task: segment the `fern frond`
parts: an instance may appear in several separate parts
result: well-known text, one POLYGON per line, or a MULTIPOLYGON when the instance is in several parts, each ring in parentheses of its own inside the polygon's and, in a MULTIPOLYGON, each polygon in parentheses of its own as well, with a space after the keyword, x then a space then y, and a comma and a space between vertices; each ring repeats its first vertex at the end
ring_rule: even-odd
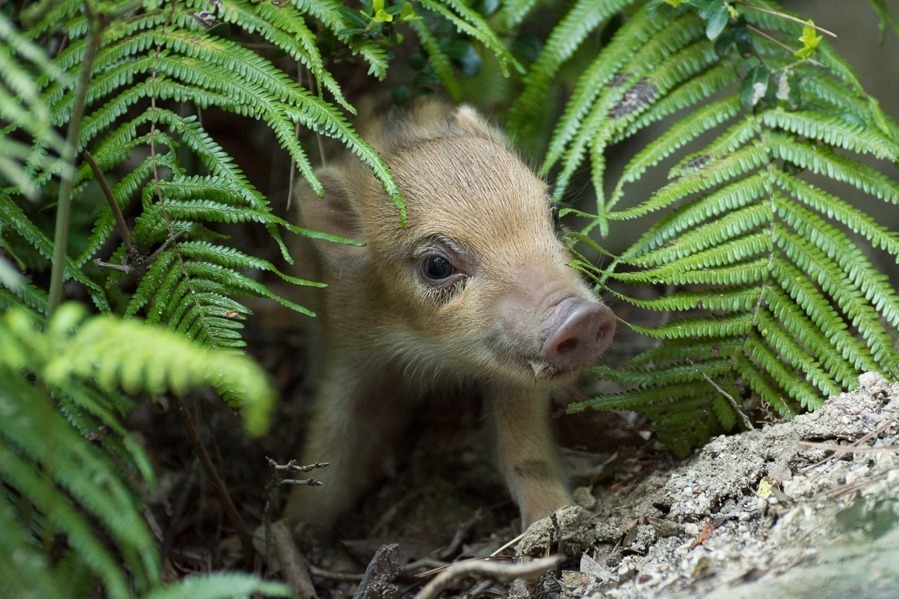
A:
POLYGON ((837 304, 846 315, 850 323, 858 329, 866 344, 871 348, 874 359, 880 364, 889 364, 895 359, 896 353, 890 333, 880 324, 878 311, 866 301, 861 291, 851 284, 846 274, 820 250, 808 244, 805 239, 788 232, 783 232, 778 238, 778 246, 801 270, 807 273, 837 304))
POLYGON ((779 261, 772 264, 771 274, 784 290, 828 339, 831 345, 860 372, 876 371, 878 366, 868 347, 856 339, 849 331, 848 325, 839 316, 827 297, 823 296, 818 290, 815 282, 805 275, 804 271, 785 261, 779 261))
MULTIPOLYGON (((558 184, 563 189, 587 156, 598 198, 596 214, 581 234, 620 220, 641 218, 667 211, 603 272, 590 272, 601 287, 639 308, 679 313, 672 322, 653 329, 631 327, 661 342, 620 371, 603 370, 601 375, 621 382, 629 390, 581 405, 635 408, 657 419, 653 428, 672 444, 675 431, 696 419, 688 435, 737 424, 737 407, 717 389, 739 390, 743 384, 784 417, 820 406, 823 397, 854 387, 861 371, 886 370, 899 361, 895 331, 899 325, 899 301, 890 283, 846 233, 847 228, 893 256, 899 255, 898 235, 855 207, 793 174, 800 169, 812 177, 845 183, 889 205, 899 202, 899 188, 891 178, 855 157, 866 154, 889 163, 897 160, 896 128, 864 94, 848 67, 828 50, 823 57, 826 73, 805 72, 788 84, 810 87, 807 106, 770 105, 741 117, 736 94, 711 100, 737 81, 726 64, 708 63, 703 40, 692 40, 693 31, 670 29, 675 22, 690 23, 674 11, 643 47, 622 58, 616 40, 606 48, 610 61, 601 52, 581 79, 550 144, 547 166, 561 162, 558 184), (604 154, 609 144, 630 137, 664 115, 696 107, 629 161, 607 201, 601 194, 607 176, 604 154), (644 201, 614 211, 610 210, 625 198, 629 184, 676 156, 670 182, 644 201), (612 284, 656 284, 674 289, 669 295, 651 300, 631 298, 612 284), (640 106, 625 114, 615 113, 625 96, 613 86, 635 87, 639 83, 647 86, 640 106), (691 371, 711 359, 704 390, 691 371), (715 138, 684 156, 689 143, 715 132, 715 138)), ((764 39, 757 50, 767 60, 797 68, 776 44, 764 39)), ((785 34, 796 29, 765 14, 755 25, 785 34)), ((618 33, 632 34, 651 19, 639 11, 618 33)))
POLYGON ((887 138, 876 129, 853 124, 838 116, 819 113, 814 111, 788 112, 779 107, 759 114, 759 118, 762 124, 772 129, 780 129, 801 137, 821 141, 829 147, 839 148, 861 154, 871 154, 877 158, 896 162, 899 158, 899 150, 895 141, 887 138))
MULTIPOLYGON (((731 211, 741 211, 753 202, 765 197, 768 186, 762 177, 754 175, 732 183, 725 189, 716 191, 697 199, 686 206, 663 217, 623 254, 622 261, 642 256, 654 248, 658 248, 668 243, 679 235, 695 227, 703 222, 731 211)), ((623 215, 628 216, 627 210, 618 213, 613 212, 608 216, 612 220, 616 220, 623 215)), ((747 216, 753 218, 751 211, 747 216)))
MULTIPOLYGON (((688 338, 711 339, 743 334, 746 339, 734 357, 735 371, 719 374, 719 385, 732 385, 737 376, 783 417, 820 406, 822 398, 853 387, 860 371, 885 369, 896 360, 895 335, 885 330, 882 319, 895 331, 897 300, 893 289, 845 234, 824 218, 840 215, 836 222, 851 223, 882 247, 895 248, 894 235, 847 205, 759 159, 752 170, 768 172, 738 179, 740 194, 735 196, 725 178, 708 186, 717 190, 711 195, 692 199, 694 194, 707 186, 691 184, 696 177, 704 178, 706 164, 658 193, 665 199, 651 198, 633 212, 653 209, 676 202, 687 202, 686 209, 663 218, 616 263, 640 266, 640 271, 610 275, 620 282, 659 282, 676 286, 713 285, 702 292, 682 291, 658 300, 630 302, 648 309, 711 312, 718 316, 680 318, 665 327, 643 333, 665 340, 655 356, 678 357, 684 346, 667 344, 688 338), (777 189, 802 198, 810 209, 781 197, 777 189), (671 195, 670 189, 686 180, 690 185, 671 195), (721 324, 737 322, 743 325, 738 331, 721 324), (743 315, 753 314, 750 324, 743 315)), ((784 142, 781 133, 765 133, 753 152, 775 154, 784 142), (771 146, 764 145, 771 138, 776 138, 771 146)), ((707 405, 723 427, 734 425, 731 409, 709 396, 707 405)), ((674 426, 670 415, 646 406, 639 409, 664 420, 656 429, 663 432, 674 426)), ((602 405, 646 396, 646 389, 633 389, 615 399, 604 398, 602 405)), ((882 181, 877 174, 866 179, 874 185, 882 181)), ((889 185, 881 185, 881 196, 888 196, 889 185)), ((629 375, 613 376, 627 385, 629 375)), ((671 390, 667 382, 659 382, 659 389, 671 390)), ((683 355, 682 360, 695 359, 695 353, 683 355)), ((681 401, 689 403, 697 400, 683 396, 681 401)), ((877 171, 861 169, 864 176, 877 171)), ((742 176, 737 168, 729 176, 742 176)), ((849 159, 837 158, 845 166, 849 159)))
POLYGON ((650 329, 629 323, 628 326, 637 332, 658 339, 679 339, 692 337, 699 338, 712 338, 723 339, 747 334, 752 330, 753 324, 751 315, 737 313, 713 319, 700 317, 692 318, 682 318, 654 329, 650 329))
MULTIPOLYGON (((351 113, 355 113, 355 109, 347 102, 339 85, 332 74, 327 70, 316 42, 316 35, 310 30, 301 13, 288 3, 278 4, 248 2, 244 0, 225 0, 219 6, 219 16, 226 22, 238 25, 249 33, 257 32, 275 47, 284 52, 307 68, 318 83, 319 87, 326 89, 340 105, 351 113)), ((195 2, 200 6, 206 6, 201 2, 195 2)))
POLYGON ((0 574, 4 582, 4 592, 12 596, 25 597, 29 596, 42 597, 62 597, 73 590, 70 582, 46 575, 49 566, 47 557, 42 554, 32 541, 30 530, 18 522, 10 501, 0 496, 0 526, 4 532, 0 537, 0 552, 9 558, 0 561, 0 574))
MULTIPOLYGON (((705 250, 716 248, 739 237, 743 237, 741 243, 755 243, 754 253, 762 252, 770 245, 759 237, 760 233, 749 234, 768 220, 769 212, 764 205, 751 204, 736 210, 698 229, 684 232, 673 242, 653 250, 638 254, 631 252, 632 256, 626 258, 626 263, 645 267, 671 263, 705 250)), ((679 228, 672 228, 671 218, 666 224, 669 232, 674 233, 679 228)), ((665 240, 648 237, 656 246, 665 240)), ((727 188, 727 194, 733 198, 733 191, 727 188)), ((685 231, 686 227, 680 227, 680 231, 685 231)))
MULTIPOLYGON (((669 385, 662 387, 650 387, 630 391, 625 394, 620 394, 598 397, 586 402, 573 405, 570 410, 575 413, 588 407, 598 409, 649 410, 659 412, 661 407, 672 404, 676 401, 688 400, 694 398, 703 398, 709 395, 709 385, 704 381, 690 381, 692 382, 669 385)), ((601 373, 607 376, 607 371, 601 373)))
MULTIPOLYGON (((51 568, 36 544, 19 531, 28 531, 35 513, 46 521, 44 535, 61 532, 74 553, 67 560, 86 568, 110 597, 132 597, 135 590, 141 594, 162 587, 160 562, 155 541, 144 521, 140 505, 127 478, 96 443, 87 434, 98 430, 90 422, 103 423, 121 440, 125 454, 145 481, 152 481, 152 472, 141 448, 130 439, 119 419, 126 405, 117 395, 120 388, 133 393, 183 392, 212 385, 242 403, 248 431, 259 435, 268 425, 273 393, 262 370, 246 357, 201 349, 176 334, 134 320, 124 321, 103 315, 85 319, 86 309, 74 304, 63 304, 42 331, 41 323, 21 308, 0 315, 0 408, 5 416, 0 421, 0 476, 6 493, 17 493, 37 509, 26 514, 13 514, 5 498, 0 499, 0 522, 4 523, 3 545, 13 545, 19 569, 39 575, 29 584, 51 591, 60 583, 70 584, 66 568, 51 568)), ((17 584, 18 575, 3 578, 7 586, 17 584)), ((275 593, 278 587, 259 585, 260 589, 275 593)))
POLYGON ((479 41, 496 56, 504 75, 508 76, 510 67, 520 72, 525 71, 522 67, 479 14, 465 3, 459 0, 420 0, 422 6, 440 15, 453 24, 458 31, 466 34, 479 41))
POLYGON ((634 306, 648 310, 670 312, 678 312, 702 309, 714 312, 720 311, 727 312, 750 312, 758 302, 758 291, 752 288, 745 288, 736 287, 729 289, 711 289, 700 292, 680 291, 676 293, 652 299, 629 298, 611 290, 614 294, 634 306))
MULTIPOLYGON (((842 388, 829 373, 823 369, 814 356, 805 348, 799 345, 782 327, 781 323, 766 308, 756 312, 756 324, 762 337, 771 348, 780 361, 789 363, 793 368, 801 372, 809 383, 818 387, 820 393, 812 390, 806 385, 802 385, 803 408, 809 408, 819 407, 823 401, 821 394, 825 397, 841 393, 842 388)), ((792 376, 788 373, 783 373, 782 381, 792 383, 792 376)))
MULTIPOLYGON (((618 372, 604 370, 602 374, 631 389, 578 406, 635 408, 659 420, 653 426, 662 439, 694 418, 701 423, 691 434, 709 427, 732 427, 738 422, 736 408, 722 393, 700 394, 696 388, 685 387, 690 367, 723 347, 732 369, 713 367, 706 373, 720 389, 739 389, 742 383, 784 417, 821 406, 822 398, 854 387, 861 371, 885 371, 899 361, 895 334, 899 321, 899 301, 891 284, 843 229, 848 229, 893 256, 899 255, 898 235, 855 207, 793 174, 802 169, 810 176, 845 183, 890 206, 899 200, 899 187, 890 177, 855 158, 863 154, 894 163, 899 153, 891 123, 869 105, 858 88, 819 83, 810 107, 789 110, 776 105, 739 117, 736 96, 717 100, 680 121, 628 162, 607 204, 600 196, 597 215, 583 232, 609 221, 639 218, 669 210, 602 273, 591 273, 602 287, 639 308, 682 313, 670 323, 651 330, 631 325, 637 332, 660 340, 660 344, 618 372), (604 215, 602 211, 625 198, 627 184, 686 149, 687 142, 724 129, 702 149, 682 156, 668 174, 674 179, 643 202, 604 215), (652 300, 634 299, 610 286, 612 281, 625 284, 656 284, 675 288, 672 294, 652 300), (821 110, 827 106, 856 110, 854 119, 821 110), (657 400, 667 395, 678 400, 666 405, 657 400)), ((605 162, 592 147, 590 158, 595 187, 604 185, 605 162)), ((589 133, 592 123, 585 119, 570 137, 572 152, 589 133)), ((581 157, 564 153, 561 183, 581 157)), ((640 130, 648 118, 620 131, 623 138, 640 130)), ((652 68, 665 69, 664 59, 652 68)))
MULTIPOLYGON (((559 159, 563 163, 561 172, 556 180, 555 198, 559 198, 567 187, 571 177, 582 162, 588 145, 593 149, 591 157, 604 150, 619 130, 624 128, 640 114, 648 110, 662 94, 679 79, 691 72, 702 71, 714 55, 713 49, 706 43, 693 44, 701 37, 702 27, 698 20, 686 19, 672 24, 666 31, 667 35, 657 34, 636 48, 636 53, 630 57, 629 68, 626 73, 619 73, 624 80, 617 85, 604 87, 582 121, 576 118, 568 125, 564 117, 561 125, 557 128, 542 168, 545 174, 559 159), (658 67, 651 75, 646 77, 650 66, 658 67), (670 58, 662 68, 657 62, 670 58), (697 61, 692 53, 706 59, 697 61), (657 72, 659 79, 653 78, 657 72), (684 54, 676 56, 682 50, 684 54)), ((644 26, 649 29, 645 36, 650 36, 655 26, 650 19, 644 26)), ((601 213, 605 211, 605 203, 601 199, 597 201, 601 213)))
POLYGON ((800 179, 775 170, 771 175, 773 182, 785 193, 828 218, 833 219, 853 232, 865 238, 874 247, 882 249, 891 255, 899 256, 899 233, 890 230, 879 224, 870 216, 855 209, 845 201, 822 190, 800 179))
POLYGON ((145 599, 192 599, 198 597, 206 599, 229 599, 233 597, 254 597, 260 595, 272 597, 289 597, 293 594, 291 590, 286 584, 266 581, 262 580, 255 576, 237 573, 215 573, 207 575, 186 577, 174 585, 158 590, 146 595, 145 599))
POLYGON ((855 246, 847 236, 820 218, 798 206, 782 200, 776 203, 778 214, 786 224, 790 225, 800 237, 808 241, 840 268, 853 288, 859 289, 867 300, 891 326, 899 328, 899 301, 886 276, 878 271, 867 259, 861 249, 855 246))
POLYGON ((140 585, 145 588, 160 577, 158 562, 154 563, 155 543, 141 517, 127 484, 119 478, 111 466, 87 440, 81 437, 54 411, 47 397, 23 381, 18 384, 19 374, 4 368, 0 373, 4 381, 0 397, 5 415, 0 430, 4 442, 0 446, 0 478, 29 498, 56 528, 66 533, 70 544, 78 551, 80 558, 97 574, 112 597, 131 597, 129 585, 115 558, 94 533, 88 520, 59 495, 59 491, 49 492, 57 484, 95 515, 101 515, 108 532, 122 550, 127 563, 132 567, 140 585), (34 466, 34 462, 46 465, 50 469, 51 483, 34 466))
MULTIPOLYGON (((70 544, 78 553, 81 560, 94 571, 112 597, 130 597, 129 586, 113 555, 94 534, 87 519, 59 498, 59 493, 48 493, 47 481, 39 475, 33 464, 20 457, 8 444, 16 444, 21 440, 7 437, 8 427, 3 427, 4 444, 0 446, 0 457, 4 458, 0 471, 4 481, 31 499, 36 508, 41 510, 54 527, 66 534, 70 544)), ((93 508, 98 506, 106 510, 113 509, 120 513, 128 510, 129 516, 138 514, 131 505, 121 506, 118 502, 107 499, 103 489, 91 489, 91 485, 80 485, 87 488, 87 499, 93 502, 93 508)), ((53 458, 61 467, 76 468, 74 472, 97 476, 92 463, 84 463, 83 455, 73 459, 53 458)), ((79 443, 80 440, 64 433, 67 429, 64 421, 57 418, 44 426, 55 435, 63 435, 55 438, 63 442, 79 443)), ((42 421, 32 414, 25 415, 5 409, 8 415, 7 423, 37 427, 42 421)), ((47 458, 39 449, 29 445, 25 447, 18 446, 19 451, 34 452, 37 459, 47 458)), ((154 548, 149 532, 145 530, 145 538, 141 544, 151 552, 154 548)), ((45 408, 42 412, 47 412, 46 406, 34 401, 33 406, 45 408)), ((108 477, 109 464, 103 471, 104 477, 108 477)), ((12 403, 7 397, 3 404, 12 403)), ((142 525, 142 523, 128 522, 133 525, 142 525)), ((85 499, 83 490, 81 499, 85 499)), ((120 518, 115 524, 121 524, 120 518)), ((100 514, 108 515, 101 510, 100 514)), ((79 476, 78 481, 84 480, 79 476)))
POLYGON ((6 185, 5 180, 18 188, 28 197, 33 199, 38 191, 32 174, 35 169, 50 171, 62 168, 55 157, 44 152, 50 148, 58 155, 62 153, 64 141, 51 126, 51 111, 35 82, 36 74, 51 78, 59 78, 61 86, 71 83, 68 75, 52 62, 43 49, 16 31, 12 23, 5 14, 0 14, 0 85, 4 89, 0 96, 0 172, 2 187, 6 185), (28 146, 9 134, 11 127, 26 133, 33 143, 28 146))
MULTIPOLYGON (((9 230, 21 237, 49 261, 52 256, 52 241, 30 221, 24 211, 7 196, 0 194, 0 217, 9 226, 9 230)), ((108 311, 109 307, 103 290, 96 283, 86 276, 73 260, 67 258, 65 274, 66 278, 72 278, 85 286, 98 309, 108 311)))
MULTIPOLYGON (((626 127, 620 131, 612 141, 616 142, 629 137, 639 131, 681 110, 692 108, 718 92, 731 86, 737 81, 737 76, 732 69, 725 65, 719 64, 708 69, 700 74, 691 77, 663 96, 659 101, 644 112, 639 113, 626 127)), ((722 122, 733 115, 728 116, 726 111, 718 117, 722 122)), ((681 140, 685 143, 691 139, 688 134, 687 140, 681 140)), ((708 57, 707 51, 703 50, 704 55, 708 57)), ((684 120, 689 120, 685 115, 684 120)))
MULTIPOLYGON (((784 281, 779 280, 780 286, 769 286, 765 291, 765 301, 774 318, 774 322, 806 349, 810 356, 821 362, 825 369, 825 375, 831 377, 843 388, 850 388, 855 382, 859 368, 841 353, 841 343, 854 345, 854 340, 847 332, 845 327, 839 332, 830 332, 830 340, 815 321, 814 316, 805 306, 799 306, 793 298, 784 290, 784 281)), ((829 395, 836 393, 834 389, 821 390, 829 395)), ((820 315, 817 322, 822 322, 820 315)))
MULTIPOLYGON (((648 200, 632 208, 615 212, 609 214, 609 219, 622 220, 637 218, 666 208, 695 194, 708 191, 732 179, 737 179, 742 175, 749 175, 768 163, 770 159, 764 148, 754 145, 750 145, 719 159, 703 163, 691 173, 687 173, 658 191, 648 200)), ((739 199, 747 199, 742 193, 739 199)), ((751 188, 746 191, 753 192, 751 188)), ((733 195, 725 192, 727 196, 733 195)))
MULTIPOLYGON (((650 18, 644 13, 638 13, 622 27, 602 54, 602 60, 595 60, 579 78, 575 89, 562 117, 556 125, 552 141, 541 170, 545 172, 557 161, 563 150, 581 127, 584 119, 604 87, 613 79, 623 63, 641 48, 658 30, 658 21, 650 18)), ((528 125, 516 123, 516 107, 520 106, 520 110, 527 110, 525 91, 510 111, 510 125, 513 129, 528 125)), ((532 77, 537 78, 543 68, 538 57, 538 61, 531 69, 537 73, 532 77)), ((566 25, 564 21, 559 26, 564 32, 566 25)), ((553 73, 549 72, 544 76, 552 77, 553 73)), ((620 88, 622 82, 616 82, 620 88)))
POLYGON ((419 38, 423 48, 427 53, 430 62, 441 83, 453 99, 458 102, 462 100, 462 89, 452 67, 450 59, 443 50, 437 40, 422 20, 412 20, 409 25, 419 38))
POLYGON ((505 25, 505 29, 510 29, 520 24, 533 8, 537 0, 509 0, 502 3, 499 14, 501 20, 505 25))
MULTIPOLYGON (((783 398, 785 394, 764 368, 759 368, 757 364, 747 359, 742 359, 735 362, 735 368, 742 380, 756 396, 760 397, 767 405, 772 407, 782 418, 791 419, 798 413, 797 407, 783 398)), ((781 367, 775 361, 768 359, 766 366, 775 365, 781 367)), ((771 354, 761 354, 769 359, 771 354)))
MULTIPOLYGON (((229 262, 265 264, 265 262, 252 260, 236 251, 208 244, 185 242, 161 254, 140 283, 125 313, 133 314, 152 301, 147 317, 150 322, 162 323, 171 328, 184 331, 188 337, 205 346, 224 348, 243 347, 243 340, 233 330, 242 327, 240 319, 245 310, 236 310, 230 302, 222 302, 220 297, 264 297, 274 300, 291 309, 312 316, 310 311, 271 292, 266 286, 228 266, 229 262)), ((272 267, 267 269, 292 282, 300 281, 279 273, 272 267)))
POLYGON ((652 364, 665 365, 676 365, 685 360, 698 361, 721 357, 733 357, 739 354, 743 341, 742 337, 726 338, 718 338, 713 341, 705 338, 684 338, 672 340, 663 345, 658 345, 643 352, 632 359, 628 364, 641 367, 652 364))
POLYGON ((899 203, 899 184, 873 168, 851 158, 838 154, 828 147, 816 145, 777 133, 770 133, 767 140, 771 154, 775 157, 792 163, 813 173, 851 185, 866 193, 893 204, 899 203))
POLYGON ((385 78, 388 62, 387 51, 368 40, 348 36, 344 33, 349 27, 341 15, 339 8, 344 5, 337 0, 292 0, 292 2, 302 13, 311 15, 339 38, 347 44, 353 53, 362 57, 369 65, 368 73, 380 79, 385 78))
POLYGON ((614 0, 606 2, 595 2, 591 0, 578 0, 562 20, 552 31, 535 63, 531 66, 524 78, 525 88, 510 109, 508 117, 508 125, 515 135, 521 138, 532 136, 535 132, 535 124, 532 115, 542 113, 540 109, 552 80, 563 63, 573 55, 585 38, 613 15, 633 2, 631 0, 614 0))

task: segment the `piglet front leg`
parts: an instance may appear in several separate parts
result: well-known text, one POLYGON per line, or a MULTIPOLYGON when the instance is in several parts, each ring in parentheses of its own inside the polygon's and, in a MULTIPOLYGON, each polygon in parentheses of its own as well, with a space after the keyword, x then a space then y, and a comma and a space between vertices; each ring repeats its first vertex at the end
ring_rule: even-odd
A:
POLYGON ((305 447, 302 455, 303 463, 326 462, 330 465, 315 475, 323 483, 321 487, 296 486, 291 492, 284 515, 290 523, 302 522, 327 528, 333 527, 338 517, 350 510, 367 490, 383 475, 395 440, 407 428, 408 410, 393 381, 383 372, 370 372, 347 359, 331 363, 319 389, 305 447))
POLYGON ((549 515, 558 509, 571 504, 571 499, 549 426, 549 394, 539 389, 513 388, 497 385, 488 391, 486 405, 491 418, 495 437, 497 465, 520 510, 523 528, 527 528, 534 522, 549 515))

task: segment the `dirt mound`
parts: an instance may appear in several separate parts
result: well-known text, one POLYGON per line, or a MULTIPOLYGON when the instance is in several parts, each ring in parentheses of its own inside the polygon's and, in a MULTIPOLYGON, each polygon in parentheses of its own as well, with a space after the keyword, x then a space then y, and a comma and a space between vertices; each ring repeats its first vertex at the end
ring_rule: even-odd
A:
POLYGON ((878 375, 865 374, 857 390, 830 399, 820 411, 739 435, 717 437, 691 458, 668 470, 660 469, 636 484, 577 490, 576 496, 587 499, 593 514, 574 506, 534 525, 516 548, 520 556, 542 556, 555 551, 565 552, 570 561, 555 578, 558 596, 569 597, 781 597, 899 597, 899 382, 891 384, 878 375))

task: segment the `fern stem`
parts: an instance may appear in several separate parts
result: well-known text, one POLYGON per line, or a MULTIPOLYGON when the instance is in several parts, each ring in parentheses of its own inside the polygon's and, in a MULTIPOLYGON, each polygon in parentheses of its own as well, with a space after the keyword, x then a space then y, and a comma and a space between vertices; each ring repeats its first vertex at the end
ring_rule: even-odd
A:
POLYGON ((235 528, 247 558, 251 557, 257 553, 250 534, 238 512, 224 483, 218 472, 212 459, 199 433, 193 418, 183 397, 175 392, 173 396, 184 423, 190 440, 208 478, 215 488, 223 505, 226 515, 235 528))
MULTIPOLYGON (((793 53, 795 49, 784 43, 767 33, 765 31, 750 24, 746 24, 748 29, 789 52, 789 53, 793 53)), ((818 61, 811 58, 806 58, 807 61, 817 67, 824 67, 825 65, 818 61)), ((756 53, 756 58, 765 65, 765 61, 756 53)), ((766 68, 770 71, 772 70, 766 64, 766 68)), ((789 68, 795 65, 790 65, 784 69, 789 68)), ((797 61, 797 63, 801 63, 803 61, 797 61)))
POLYGON ((835 33, 824 28, 786 13, 750 3, 751 2, 742 1, 738 0, 736 3, 758 11, 774 15, 784 19, 790 20, 803 25, 809 25, 818 31, 834 38, 838 37, 835 33))
POLYGON ((122 213, 116 201, 113 193, 100 168, 89 151, 85 150, 83 154, 84 159, 90 167, 114 216, 115 222, 129 255, 134 252, 134 246, 130 232, 125 221, 122 213))
MULTIPOLYGON (((103 30, 106 23, 104 16, 90 10, 89 4, 85 3, 90 25, 90 32, 84 58, 80 70, 80 76, 76 86, 71 117, 69 121, 62 159, 62 163, 73 167, 83 118, 87 92, 91 77, 93 63, 99 49, 103 30)), ((61 305, 67 253, 68 233, 75 176, 75 168, 62 170, 58 199, 54 238, 54 255, 52 265, 47 318, 61 305)))
POLYGON ((728 403, 741 419, 745 430, 755 430, 755 427, 750 419, 740 407, 735 398, 724 389, 697 366, 694 361, 688 358, 686 362, 723 396, 727 399, 728 403))

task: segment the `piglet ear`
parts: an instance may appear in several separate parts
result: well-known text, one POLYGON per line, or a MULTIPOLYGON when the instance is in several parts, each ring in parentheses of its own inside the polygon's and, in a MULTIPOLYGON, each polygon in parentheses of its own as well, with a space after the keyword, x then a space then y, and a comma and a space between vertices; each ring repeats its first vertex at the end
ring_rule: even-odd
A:
MULTIPOLYGON (((363 242, 361 220, 353 199, 353 191, 348 180, 348 174, 341 167, 324 167, 316 173, 324 188, 324 197, 319 197, 307 188, 299 194, 299 204, 300 226, 345 238, 363 242)), ((315 240, 317 249, 327 260, 338 260, 352 258, 360 251, 360 247, 324 240, 315 240)))
POLYGON ((462 130, 468 133, 492 140, 506 146, 506 140, 501 132, 489 124, 486 118, 481 115, 476 109, 469 105, 462 105, 455 111, 455 121, 457 126, 462 130))

